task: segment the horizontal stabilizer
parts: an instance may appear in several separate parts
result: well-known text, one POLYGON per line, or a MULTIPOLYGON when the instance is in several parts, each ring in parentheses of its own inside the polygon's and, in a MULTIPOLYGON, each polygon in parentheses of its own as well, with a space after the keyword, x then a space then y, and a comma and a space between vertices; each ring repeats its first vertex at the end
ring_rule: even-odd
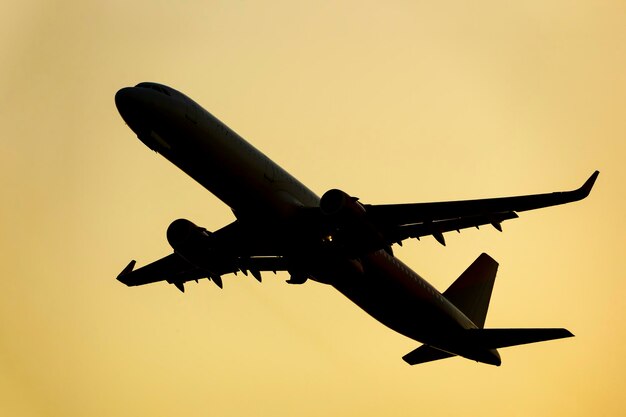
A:
POLYGON ((538 329, 471 329, 467 330, 473 343, 477 344, 484 348, 493 349, 557 339, 572 337, 575 336, 566 329, 560 328, 542 328, 538 329))
POLYGON ((414 365, 427 362, 434 361, 451 357, 456 356, 455 355, 433 347, 428 345, 423 345, 403 356, 403 360, 410 365, 414 365))

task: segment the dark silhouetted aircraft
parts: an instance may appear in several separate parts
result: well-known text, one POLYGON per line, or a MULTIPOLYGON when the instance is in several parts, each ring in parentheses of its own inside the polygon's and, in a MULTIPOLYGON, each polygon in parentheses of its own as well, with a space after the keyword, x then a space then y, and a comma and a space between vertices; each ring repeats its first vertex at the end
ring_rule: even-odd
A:
POLYGON ((131 287, 165 280, 183 292, 185 282, 207 278, 222 288, 222 275, 240 272, 249 273, 260 281, 262 271, 289 271, 289 284, 302 284, 309 279, 331 285, 385 326, 424 344, 402 358, 411 365, 456 356, 494 365, 501 365, 498 348, 573 336, 568 330, 557 328, 527 329, 485 329, 484 325, 498 265, 488 254, 481 254, 447 290, 441 293, 392 254, 392 245, 407 239, 431 235, 445 246, 444 232, 490 224, 500 231, 502 221, 518 217, 519 212, 581 200, 589 194, 598 175, 598 170, 578 189, 571 191, 477 200, 381 205, 367 204, 339 189, 328 190, 321 198, 187 96, 169 87, 144 81, 136 86, 119 90, 114 99, 123 119, 145 145, 162 155, 215 195, 232 209, 237 220, 212 233, 186 219, 174 220, 167 229, 167 238, 174 252, 134 271, 134 260, 118 275, 118 280, 131 287))

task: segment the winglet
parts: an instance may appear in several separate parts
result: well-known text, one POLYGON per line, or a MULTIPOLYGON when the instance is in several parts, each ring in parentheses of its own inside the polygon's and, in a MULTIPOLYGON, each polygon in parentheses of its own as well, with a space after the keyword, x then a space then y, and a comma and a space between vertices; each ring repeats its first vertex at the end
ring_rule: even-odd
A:
POLYGON ((586 198, 588 196, 592 189, 599 174, 599 170, 596 170, 581 187, 577 190, 576 189, 577 194, 579 194, 580 199, 586 198))
POLYGON ((128 274, 132 272, 135 266, 136 262, 135 260, 131 260, 131 261, 122 271, 117 277, 117 280, 123 283, 128 286, 132 286, 131 285, 129 281, 124 279, 128 274))

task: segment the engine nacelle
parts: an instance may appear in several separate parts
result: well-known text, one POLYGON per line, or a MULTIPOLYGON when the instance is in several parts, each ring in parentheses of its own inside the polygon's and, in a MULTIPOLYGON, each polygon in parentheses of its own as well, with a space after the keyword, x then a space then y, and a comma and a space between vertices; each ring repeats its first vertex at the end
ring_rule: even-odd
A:
POLYGON ((323 214, 330 217, 349 219, 353 219, 360 218, 365 219, 366 211, 364 207, 358 202, 358 198, 353 197, 338 189, 332 189, 323 194, 320 201, 320 208, 323 214))
POLYGON ((381 233, 368 217, 366 209, 357 199, 338 189, 331 189, 322 196, 320 202, 320 210, 323 216, 326 227, 322 237, 324 243, 343 252, 351 257, 357 257, 364 253, 381 249, 391 252, 391 248, 384 239, 381 233))
POLYGON ((185 252, 189 247, 210 246, 211 235, 207 230, 194 224, 193 222, 185 219, 177 219, 170 224, 167 230, 167 240, 174 250, 178 252, 185 252))
POLYGON ((215 241, 210 232, 188 220, 184 219, 178 219, 171 223, 167 230, 167 240, 177 254, 192 264, 213 274, 220 274, 220 270, 225 266, 225 257, 217 253, 215 241))

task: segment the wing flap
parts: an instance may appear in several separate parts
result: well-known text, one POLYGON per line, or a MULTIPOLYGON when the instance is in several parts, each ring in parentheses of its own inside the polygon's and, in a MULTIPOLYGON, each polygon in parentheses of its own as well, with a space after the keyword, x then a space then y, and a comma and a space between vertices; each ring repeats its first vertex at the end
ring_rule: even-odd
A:
POLYGON ((461 217, 453 219, 431 221, 418 224, 405 225, 397 227, 396 231, 390 231, 385 234, 390 242, 398 242, 410 238, 419 238, 424 236, 441 234, 447 232, 485 225, 492 225, 501 231, 500 223, 505 220, 517 218, 519 216, 514 212, 507 212, 503 213, 495 213, 491 214, 466 217, 461 217))

